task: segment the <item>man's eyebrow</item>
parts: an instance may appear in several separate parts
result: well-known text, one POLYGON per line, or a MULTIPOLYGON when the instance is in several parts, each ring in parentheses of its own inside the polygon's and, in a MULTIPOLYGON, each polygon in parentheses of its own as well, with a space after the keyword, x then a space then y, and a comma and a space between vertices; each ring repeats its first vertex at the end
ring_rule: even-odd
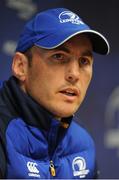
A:
POLYGON ((63 46, 60 46, 52 50, 57 51, 58 50, 63 51, 67 53, 70 53, 70 49, 65 46, 61 45, 63 46))
POLYGON ((82 56, 89 56, 93 58, 93 54, 92 51, 88 50, 86 52, 85 50, 82 54, 82 56))
MULTIPOLYGON (((66 53, 70 53, 71 52, 69 48, 65 46, 62 45, 58 47, 52 50, 55 51, 61 51, 59 50, 66 52, 66 53)), ((82 56, 88 56, 93 58, 93 54, 91 50, 87 50, 83 52, 82 51, 82 56)))

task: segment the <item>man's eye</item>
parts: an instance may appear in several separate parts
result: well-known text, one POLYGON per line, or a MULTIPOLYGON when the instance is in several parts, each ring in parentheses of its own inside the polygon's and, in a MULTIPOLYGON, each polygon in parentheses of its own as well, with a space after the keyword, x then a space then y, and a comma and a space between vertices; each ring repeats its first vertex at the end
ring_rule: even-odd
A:
POLYGON ((81 66, 82 65, 89 65, 90 64, 90 60, 87 58, 80 58, 79 62, 81 66))
POLYGON ((52 54, 50 58, 51 60, 51 62, 60 64, 64 64, 68 62, 69 60, 69 58, 66 54, 62 53, 56 53, 52 54))
POLYGON ((59 60, 63 60, 64 59, 64 55, 59 53, 58 54, 54 54, 53 57, 54 59, 59 60))

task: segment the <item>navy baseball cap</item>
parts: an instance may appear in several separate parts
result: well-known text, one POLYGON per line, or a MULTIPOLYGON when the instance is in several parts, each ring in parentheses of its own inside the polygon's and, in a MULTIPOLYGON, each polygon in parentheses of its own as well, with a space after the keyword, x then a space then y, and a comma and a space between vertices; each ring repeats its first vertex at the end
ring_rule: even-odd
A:
POLYGON ((39 13, 31 20, 26 24, 20 36, 16 51, 23 52, 24 52, 29 48, 35 45, 46 49, 53 49, 61 45, 68 40, 73 37, 79 34, 87 34, 90 39, 92 43, 94 53, 95 52, 101 54, 108 54, 110 50, 109 44, 106 38, 100 33, 92 29, 86 24, 85 24, 79 16, 73 12, 67 9, 63 8, 57 8, 55 9, 50 9, 39 13))

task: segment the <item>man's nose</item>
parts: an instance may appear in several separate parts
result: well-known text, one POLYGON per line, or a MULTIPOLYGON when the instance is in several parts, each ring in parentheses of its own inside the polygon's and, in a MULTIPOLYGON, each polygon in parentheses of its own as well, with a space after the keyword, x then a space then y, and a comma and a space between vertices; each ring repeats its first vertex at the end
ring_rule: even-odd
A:
POLYGON ((73 61, 69 63, 67 68, 66 75, 66 80, 71 83, 74 84, 79 80, 80 74, 80 69, 78 61, 74 60, 71 60, 73 61))

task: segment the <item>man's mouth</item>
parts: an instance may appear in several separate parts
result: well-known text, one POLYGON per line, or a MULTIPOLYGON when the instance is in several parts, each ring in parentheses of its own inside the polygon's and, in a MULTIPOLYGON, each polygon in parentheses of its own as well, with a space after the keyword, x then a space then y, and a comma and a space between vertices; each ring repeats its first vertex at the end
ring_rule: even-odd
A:
POLYGON ((62 91, 60 92, 68 96, 76 96, 76 93, 67 91, 62 91))
POLYGON ((61 93, 68 96, 79 96, 79 90, 76 88, 67 88, 60 91, 60 93, 61 93))

